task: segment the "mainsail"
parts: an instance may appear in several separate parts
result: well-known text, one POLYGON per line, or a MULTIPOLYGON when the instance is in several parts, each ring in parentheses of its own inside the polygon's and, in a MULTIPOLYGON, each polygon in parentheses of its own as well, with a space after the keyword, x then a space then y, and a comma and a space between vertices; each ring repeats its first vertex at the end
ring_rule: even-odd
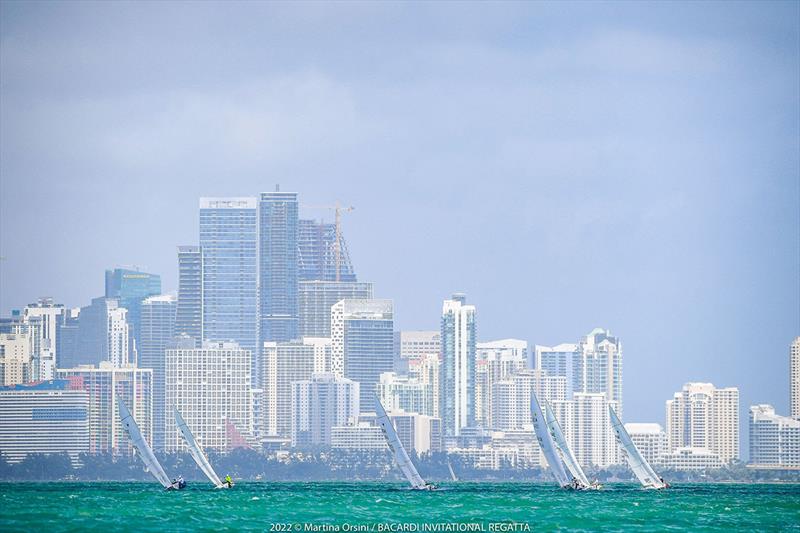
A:
POLYGON ((531 410, 532 420, 537 439, 545 458, 553 473, 558 483, 563 487, 568 485, 569 481, 563 463, 556 450, 552 436, 548 430, 544 415, 535 393, 531 390, 531 410))
POLYGON ((574 477, 582 484, 587 487, 591 485, 577 459, 568 444, 561 428, 557 420, 549 403, 545 401, 546 409, 545 416, 548 427, 557 447, 561 451, 564 462, 567 468, 574 477))
POLYGON ((157 460, 152 450, 144 438, 135 420, 122 400, 118 396, 117 399, 122 425, 126 430, 134 446, 148 470, 166 489, 173 485, 157 460))
POLYGON ((177 408, 173 410, 176 423, 181 432, 191 454, 198 466, 213 484, 218 488, 222 488, 223 484, 218 476, 213 469, 202 449, 177 408))
POLYGON ((377 421, 383 433, 388 445, 394 456, 394 459, 405 476, 414 489, 422 489, 426 487, 426 484, 411 461, 402 444, 392 423, 377 396, 375 396, 375 404, 377 416, 377 421))
POLYGON ((611 405, 608 408, 613 430, 616 438, 621 447, 623 452, 630 467, 642 485, 647 488, 654 488, 658 489, 665 488, 665 484, 659 477, 641 454, 630 437, 611 405))

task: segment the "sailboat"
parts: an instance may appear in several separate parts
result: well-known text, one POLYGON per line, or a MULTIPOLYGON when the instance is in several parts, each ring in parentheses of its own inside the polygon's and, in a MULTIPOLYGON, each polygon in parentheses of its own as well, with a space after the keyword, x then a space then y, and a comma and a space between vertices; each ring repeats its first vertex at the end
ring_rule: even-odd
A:
POLYGON ((535 432, 539 445, 550 468, 553 474, 561 488, 570 488, 570 482, 562 461, 556 449, 552 436, 547 427, 545 417, 537 398, 535 392, 531 391, 531 412, 532 420, 535 432))
POLYGON ((174 483, 170 482, 169 478, 156 458, 151 448, 143 436, 138 425, 124 402, 117 396, 117 401, 121 418, 121 422, 134 446, 145 465, 147 470, 159 481, 166 490, 180 489, 185 487, 185 483, 182 478, 174 483))
POLYGON ((629 466, 643 487, 649 489, 661 489, 668 488, 668 484, 663 479, 657 475, 649 463, 644 459, 611 405, 608 408, 614 433, 629 466))
POLYGON ((598 484, 590 482, 569 445, 549 403, 545 401, 546 409, 545 416, 547 425, 557 447, 561 451, 561 455, 567 468, 577 483, 576 489, 580 490, 597 489, 601 488, 598 484))
POLYGON ((458 481, 458 479, 452 467, 451 463, 448 458, 448 466, 449 472, 451 476, 452 481, 458 481))
POLYGON ((436 490, 435 485, 425 482, 418 472, 403 446, 393 425, 376 394, 375 396, 375 404, 378 423, 389 447, 393 454, 396 463, 411 485, 413 490, 436 490))
POLYGON ((222 482, 212 467, 202 449, 185 421, 179 411, 175 407, 174 414, 177 427, 179 428, 191 455, 199 467, 212 483, 218 488, 230 487, 222 482))

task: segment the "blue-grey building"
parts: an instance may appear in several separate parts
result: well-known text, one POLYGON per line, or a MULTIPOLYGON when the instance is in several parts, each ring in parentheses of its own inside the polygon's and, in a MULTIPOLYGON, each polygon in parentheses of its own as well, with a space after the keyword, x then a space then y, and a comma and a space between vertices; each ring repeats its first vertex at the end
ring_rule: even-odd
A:
POLYGON ((175 335, 187 335, 196 339, 201 343, 203 339, 203 322, 203 282, 202 253, 199 246, 178 246, 178 293, 175 326, 175 335))
POLYGON ((128 309, 127 318, 130 328, 131 338, 135 339, 137 346, 140 339, 140 319, 141 313, 140 309, 142 300, 150 296, 161 294, 161 280, 159 275, 133 270, 121 268, 105 271, 105 297, 116 299, 120 307, 128 309))
POLYGON ((456 293, 450 299, 443 302, 441 325, 441 358, 439 399, 440 403, 439 412, 445 435, 449 437, 459 437, 462 428, 471 427, 475 424, 475 374, 476 352, 476 333, 475 306, 466 304, 465 294, 456 293))
POLYGON ((121 367, 129 363, 134 362, 130 348, 130 328, 127 318, 128 310, 120 305, 117 299, 113 298, 98 297, 93 299, 90 305, 81 308, 78 318, 78 329, 77 348, 73 354, 64 353, 58 363, 59 368, 73 368, 83 364, 97 365, 103 361, 109 361, 116 367, 121 367))
POLYGON ((219 341, 233 341, 252 353, 257 353, 257 200, 250 197, 231 198, 200 198, 200 233, 199 237, 202 266, 202 336, 204 340, 219 341))
POLYGON ((276 191, 261 193, 258 205, 258 228, 259 240, 258 275, 259 345, 266 341, 284 342, 298 338, 298 204, 297 193, 276 191))
POLYGON ((164 447, 164 434, 166 410, 164 385, 165 375, 165 351, 172 341, 175 335, 176 314, 177 304, 175 297, 170 295, 161 295, 147 298, 142 302, 141 311, 141 340, 139 350, 139 368, 152 369, 152 393, 153 447, 161 451, 164 447))
POLYGON ((353 282, 357 280, 344 237, 340 234, 339 271, 339 277, 337 281, 336 268, 336 230, 334 224, 302 219, 299 221, 298 242, 298 275, 300 281, 330 281, 353 282))

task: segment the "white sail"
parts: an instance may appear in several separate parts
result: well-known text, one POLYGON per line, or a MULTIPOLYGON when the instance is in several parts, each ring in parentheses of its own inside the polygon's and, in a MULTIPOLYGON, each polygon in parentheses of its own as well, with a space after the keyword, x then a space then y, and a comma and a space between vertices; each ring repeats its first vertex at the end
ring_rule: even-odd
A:
POLYGON ((411 461, 402 444, 392 423, 377 396, 375 396, 376 412, 378 416, 377 421, 383 433, 388 445, 394 456, 394 459, 405 476, 414 489, 422 489, 426 487, 426 484, 411 461))
POLYGON ((133 444, 149 472, 166 488, 173 486, 168 477, 156 458, 152 450, 144 438, 135 420, 122 400, 118 396, 117 399, 122 425, 126 430, 133 444))
POLYGON ((564 462, 567 468, 576 480, 586 487, 591 485, 588 479, 567 442, 560 426, 549 403, 545 402, 546 408, 545 415, 547 424, 557 447, 561 451, 564 462))
POLYGON ((458 481, 458 479, 455 473, 449 460, 448 461, 448 467, 451 477, 453 481, 458 481))
POLYGON ((630 437, 611 405, 608 408, 613 430, 616 438, 621 447, 629 466, 644 487, 660 489, 666 486, 641 454, 630 437))
POLYGON ((214 485, 218 488, 222 488, 223 484, 218 476, 212 467, 203 451, 187 424, 178 410, 174 408, 174 415, 177 425, 180 430, 190 452, 197 465, 214 485))
POLYGON ((537 439, 545 458, 559 485, 563 487, 568 485, 569 481, 562 461, 555 447, 552 436, 548 430, 544 415, 535 393, 531 390, 531 410, 532 420, 537 439))

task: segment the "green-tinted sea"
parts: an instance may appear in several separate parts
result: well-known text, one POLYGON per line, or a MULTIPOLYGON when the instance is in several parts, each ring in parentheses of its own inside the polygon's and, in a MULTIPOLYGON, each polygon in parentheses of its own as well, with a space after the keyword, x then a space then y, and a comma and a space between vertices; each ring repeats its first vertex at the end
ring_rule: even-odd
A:
POLYGON ((547 484, 503 483, 450 483, 437 492, 413 492, 398 484, 369 482, 359 483, 239 483, 231 490, 216 490, 205 484, 193 483, 184 491, 166 492, 153 483, 96 482, 92 483, 53 483, 0 483, 0 531, 41 531, 45 532, 101 530, 116 531, 216 531, 224 529, 282 532, 435 532, 577 530, 614 530, 757 531, 800 530, 800 485, 683 484, 664 491, 645 491, 631 484, 611 484, 601 491, 579 493, 563 491, 547 484))

